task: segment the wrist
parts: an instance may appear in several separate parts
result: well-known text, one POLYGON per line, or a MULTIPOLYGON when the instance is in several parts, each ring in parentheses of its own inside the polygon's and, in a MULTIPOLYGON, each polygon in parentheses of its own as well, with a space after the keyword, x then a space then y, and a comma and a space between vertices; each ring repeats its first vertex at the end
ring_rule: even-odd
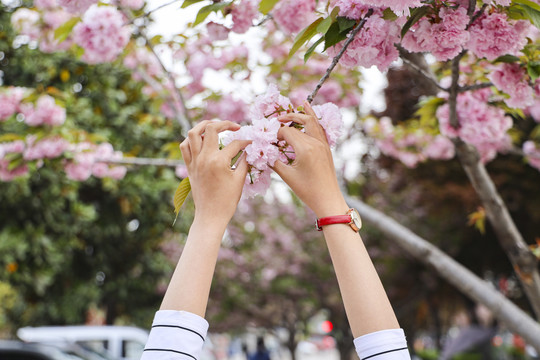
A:
POLYGON ((313 210, 318 218, 330 216, 341 215, 345 215, 349 208, 345 200, 342 195, 330 199, 332 200, 327 200, 316 207, 318 208, 313 210))
POLYGON ((196 229, 199 231, 203 231, 209 235, 217 236, 221 239, 228 225, 230 219, 227 219, 222 216, 215 216, 215 214, 201 213, 195 212, 194 220, 193 221, 190 230, 196 229))

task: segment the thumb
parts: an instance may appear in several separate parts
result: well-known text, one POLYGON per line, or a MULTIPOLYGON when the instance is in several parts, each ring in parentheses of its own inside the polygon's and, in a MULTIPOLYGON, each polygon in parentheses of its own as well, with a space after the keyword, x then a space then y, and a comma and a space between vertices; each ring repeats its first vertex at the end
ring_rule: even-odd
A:
POLYGON ((292 169, 290 165, 287 165, 279 160, 276 160, 273 167, 271 167, 286 183, 288 178, 289 179, 292 174, 293 169, 292 169))
POLYGON ((238 160, 236 164, 236 168, 234 172, 234 176, 239 176, 237 177, 245 178, 247 174, 248 170, 248 164, 246 159, 247 155, 244 151, 243 153, 238 160))

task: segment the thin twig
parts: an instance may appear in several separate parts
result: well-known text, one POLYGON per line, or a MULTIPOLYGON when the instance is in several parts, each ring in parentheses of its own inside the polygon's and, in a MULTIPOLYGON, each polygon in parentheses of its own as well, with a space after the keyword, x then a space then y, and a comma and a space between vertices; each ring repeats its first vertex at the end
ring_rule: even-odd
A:
POLYGON ((431 74, 426 71, 416 64, 408 59, 401 57, 402 61, 414 70, 421 74, 421 75, 429 81, 439 89, 447 92, 450 90, 440 85, 436 78, 431 74))
POLYGON ((273 18, 272 14, 267 14, 267 15, 263 17, 263 18, 260 22, 253 26, 257 27, 261 26, 269 20, 273 18))
MULTIPOLYGON (((153 54, 163 70, 170 82, 175 94, 178 99, 175 99, 172 95, 173 103, 171 106, 172 109, 175 113, 178 121, 182 127, 182 132, 185 138, 187 133, 192 127, 192 122, 189 117, 183 96, 179 90, 176 85, 176 80, 172 74, 165 66, 162 60, 156 51, 147 34, 146 33, 145 29, 136 25, 139 34, 146 42, 146 44, 153 54), (179 111, 174 104, 175 100, 179 101, 182 107, 183 111, 179 111)), ((130 12, 124 11, 124 14, 130 19, 134 19, 130 12)))
POLYGON ((459 65, 461 58, 465 55, 466 51, 464 50, 452 60, 452 64, 451 69, 452 69, 451 80, 451 85, 449 91, 449 101, 448 99, 449 107, 449 120, 450 124, 454 129, 458 129, 460 127, 459 120, 457 114, 457 99, 459 87, 459 76, 460 72, 459 65))
POLYGON ((459 86, 458 89, 458 93, 462 93, 462 92, 479 90, 485 88, 487 88, 492 86, 494 85, 490 82, 486 82, 488 83, 481 83, 472 85, 464 86, 459 86))
MULTIPOLYGON (((471 17, 471 19, 466 28, 467 31, 473 23, 482 15, 487 7, 487 4, 484 4, 478 12, 471 17)), ((476 0, 472 0, 471 2, 477 3, 476 2, 476 0)), ((471 13, 468 15, 470 16, 473 14, 471 13)), ((474 12, 474 7, 473 10, 474 12)))
POLYGON ((133 158, 125 157, 121 159, 111 159, 109 158, 97 159, 97 162, 101 162, 106 163, 122 165, 152 166, 175 167, 185 165, 184 161, 179 160, 175 160, 159 158, 133 158))
POLYGON ((155 12, 163 8, 173 4, 181 0, 173 0, 169 2, 161 5, 153 9, 148 11, 142 15, 140 16, 131 18, 126 24, 133 24, 136 20, 141 19, 143 19, 149 16, 155 12))
POLYGON ((340 51, 334 58, 330 66, 327 70, 324 76, 321 78, 316 87, 311 94, 307 98, 307 102, 311 103, 324 83, 329 77, 331 73, 339 61, 349 45, 353 40, 357 33, 362 29, 365 24, 367 20, 373 13, 373 9, 369 9, 364 17, 356 26, 351 32, 349 38, 345 42, 342 49, 340 51))

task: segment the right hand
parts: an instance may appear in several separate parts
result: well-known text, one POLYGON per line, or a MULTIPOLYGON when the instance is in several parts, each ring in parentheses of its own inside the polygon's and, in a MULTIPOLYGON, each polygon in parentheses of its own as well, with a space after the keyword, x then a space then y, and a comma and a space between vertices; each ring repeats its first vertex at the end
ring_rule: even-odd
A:
POLYGON ((278 133, 278 138, 285 141, 294 148, 297 157, 290 166, 276 160, 273 168, 303 202, 314 211, 318 218, 335 215, 344 215, 349 208, 346 203, 338 184, 331 151, 327 141, 326 135, 309 103, 304 102, 306 114, 291 113, 279 117, 278 120, 283 123, 292 121, 304 125, 305 133, 293 127, 283 126, 278 133))

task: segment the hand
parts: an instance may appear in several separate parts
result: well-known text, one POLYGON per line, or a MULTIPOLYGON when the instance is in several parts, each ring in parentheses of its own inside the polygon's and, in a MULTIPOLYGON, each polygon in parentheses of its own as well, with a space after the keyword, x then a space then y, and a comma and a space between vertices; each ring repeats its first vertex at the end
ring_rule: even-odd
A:
POLYGON ((231 160, 251 142, 246 140, 235 140, 220 151, 218 133, 227 130, 237 131, 241 125, 228 121, 205 121, 200 123, 188 132, 188 138, 183 141, 180 146, 183 158, 186 164, 192 189, 195 206, 195 218, 202 219, 208 219, 226 225, 232 217, 240 199, 248 168, 245 155, 241 156, 236 165, 236 169, 231 168, 231 160))
POLYGON ((278 133, 278 138, 285 141, 294 148, 297 157, 290 166, 278 161, 274 165, 274 169, 284 181, 288 184, 298 197, 320 217, 345 214, 348 208, 340 189, 337 180, 332 156, 324 130, 319 123, 316 115, 308 102, 304 103, 306 114, 291 113, 282 116, 277 119, 284 123, 292 121, 304 125, 305 133, 293 127, 282 127, 278 133))

